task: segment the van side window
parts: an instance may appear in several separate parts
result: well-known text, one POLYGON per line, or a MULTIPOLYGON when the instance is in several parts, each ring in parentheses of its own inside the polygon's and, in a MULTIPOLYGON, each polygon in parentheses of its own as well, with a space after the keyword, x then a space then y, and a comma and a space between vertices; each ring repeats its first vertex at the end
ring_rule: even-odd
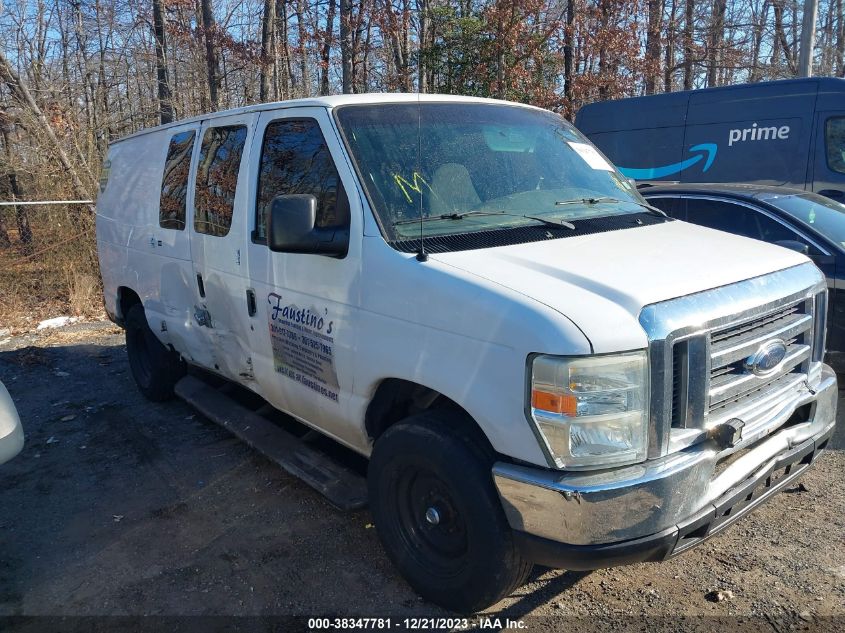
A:
POLYGON ((241 158, 247 134, 247 128, 243 126, 225 126, 207 129, 203 138, 196 176, 194 229, 199 233, 222 237, 228 234, 232 221, 234 203, 241 158))
POLYGON ((317 121, 313 119, 290 119, 271 122, 267 127, 264 135, 259 173, 256 203, 256 221, 255 240, 266 240, 266 220, 274 197, 281 194, 313 194, 317 200, 317 210, 316 225, 320 227, 338 227, 347 226, 349 221, 348 201, 329 150, 317 121))
POLYGON ((163 171, 159 213, 159 219, 160 227, 168 229, 181 230, 185 228, 187 189, 195 132, 192 130, 176 134, 171 138, 163 171))
POLYGON ((827 119, 825 129, 825 141, 828 165, 831 170, 841 173, 845 173, 845 117, 836 117, 827 119))

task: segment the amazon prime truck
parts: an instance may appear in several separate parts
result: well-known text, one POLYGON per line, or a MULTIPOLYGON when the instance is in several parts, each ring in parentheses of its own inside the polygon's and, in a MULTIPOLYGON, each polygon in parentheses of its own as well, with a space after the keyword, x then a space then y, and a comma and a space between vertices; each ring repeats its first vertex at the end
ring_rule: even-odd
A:
POLYGON ((845 203, 845 80, 832 78, 809 78, 704 89, 594 103, 580 108, 575 125, 613 161, 624 175, 636 180, 664 180, 686 182, 740 182, 791 186, 819 193, 845 203))

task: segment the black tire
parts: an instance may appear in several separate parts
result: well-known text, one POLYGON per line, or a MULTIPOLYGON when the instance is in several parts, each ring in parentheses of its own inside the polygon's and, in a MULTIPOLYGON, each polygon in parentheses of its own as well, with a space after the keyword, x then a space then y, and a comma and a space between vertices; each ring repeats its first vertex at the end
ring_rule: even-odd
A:
POLYGON ((525 582, 532 568, 520 555, 494 485, 491 470, 495 457, 485 437, 469 426, 461 413, 448 410, 434 410, 415 415, 391 427, 376 442, 368 470, 369 503, 377 531, 389 557, 412 587, 426 600, 458 613, 474 613, 494 604, 525 582), (433 516, 425 514, 431 507, 437 511, 433 516))
POLYGON ((173 397, 175 383, 185 375, 186 367, 179 354, 168 349, 157 339, 149 327, 142 304, 135 304, 129 310, 125 320, 126 345, 131 372, 139 389, 147 399, 158 402, 165 401, 173 397))

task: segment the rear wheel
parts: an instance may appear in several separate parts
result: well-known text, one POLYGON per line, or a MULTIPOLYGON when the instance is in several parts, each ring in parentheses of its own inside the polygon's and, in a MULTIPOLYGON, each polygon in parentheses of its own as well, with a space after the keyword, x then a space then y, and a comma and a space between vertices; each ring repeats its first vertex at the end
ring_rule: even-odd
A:
POLYGON ((443 607, 463 613, 479 611, 497 602, 525 581, 533 566, 520 556, 494 486, 491 471, 494 455, 482 434, 468 430, 462 414, 450 411, 431 411, 414 416, 388 429, 377 441, 370 461, 368 477, 370 506, 379 535, 389 556, 412 587, 424 598, 443 607))
POLYGON ((186 367, 179 354, 168 349, 159 341, 149 327, 142 304, 135 304, 130 308, 125 320, 126 347, 131 371, 137 385, 145 397, 153 401, 163 401, 172 398, 175 384, 185 373, 186 367))

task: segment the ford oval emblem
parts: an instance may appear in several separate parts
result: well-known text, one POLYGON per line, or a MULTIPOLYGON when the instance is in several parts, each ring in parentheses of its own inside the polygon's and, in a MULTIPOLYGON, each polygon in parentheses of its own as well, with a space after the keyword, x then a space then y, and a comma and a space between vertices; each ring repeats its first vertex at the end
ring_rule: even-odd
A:
POLYGON ((764 376, 771 373, 778 367, 785 357, 787 352, 787 344, 781 339, 773 339, 762 344, 755 353, 746 359, 745 363, 746 369, 758 376, 764 376))

